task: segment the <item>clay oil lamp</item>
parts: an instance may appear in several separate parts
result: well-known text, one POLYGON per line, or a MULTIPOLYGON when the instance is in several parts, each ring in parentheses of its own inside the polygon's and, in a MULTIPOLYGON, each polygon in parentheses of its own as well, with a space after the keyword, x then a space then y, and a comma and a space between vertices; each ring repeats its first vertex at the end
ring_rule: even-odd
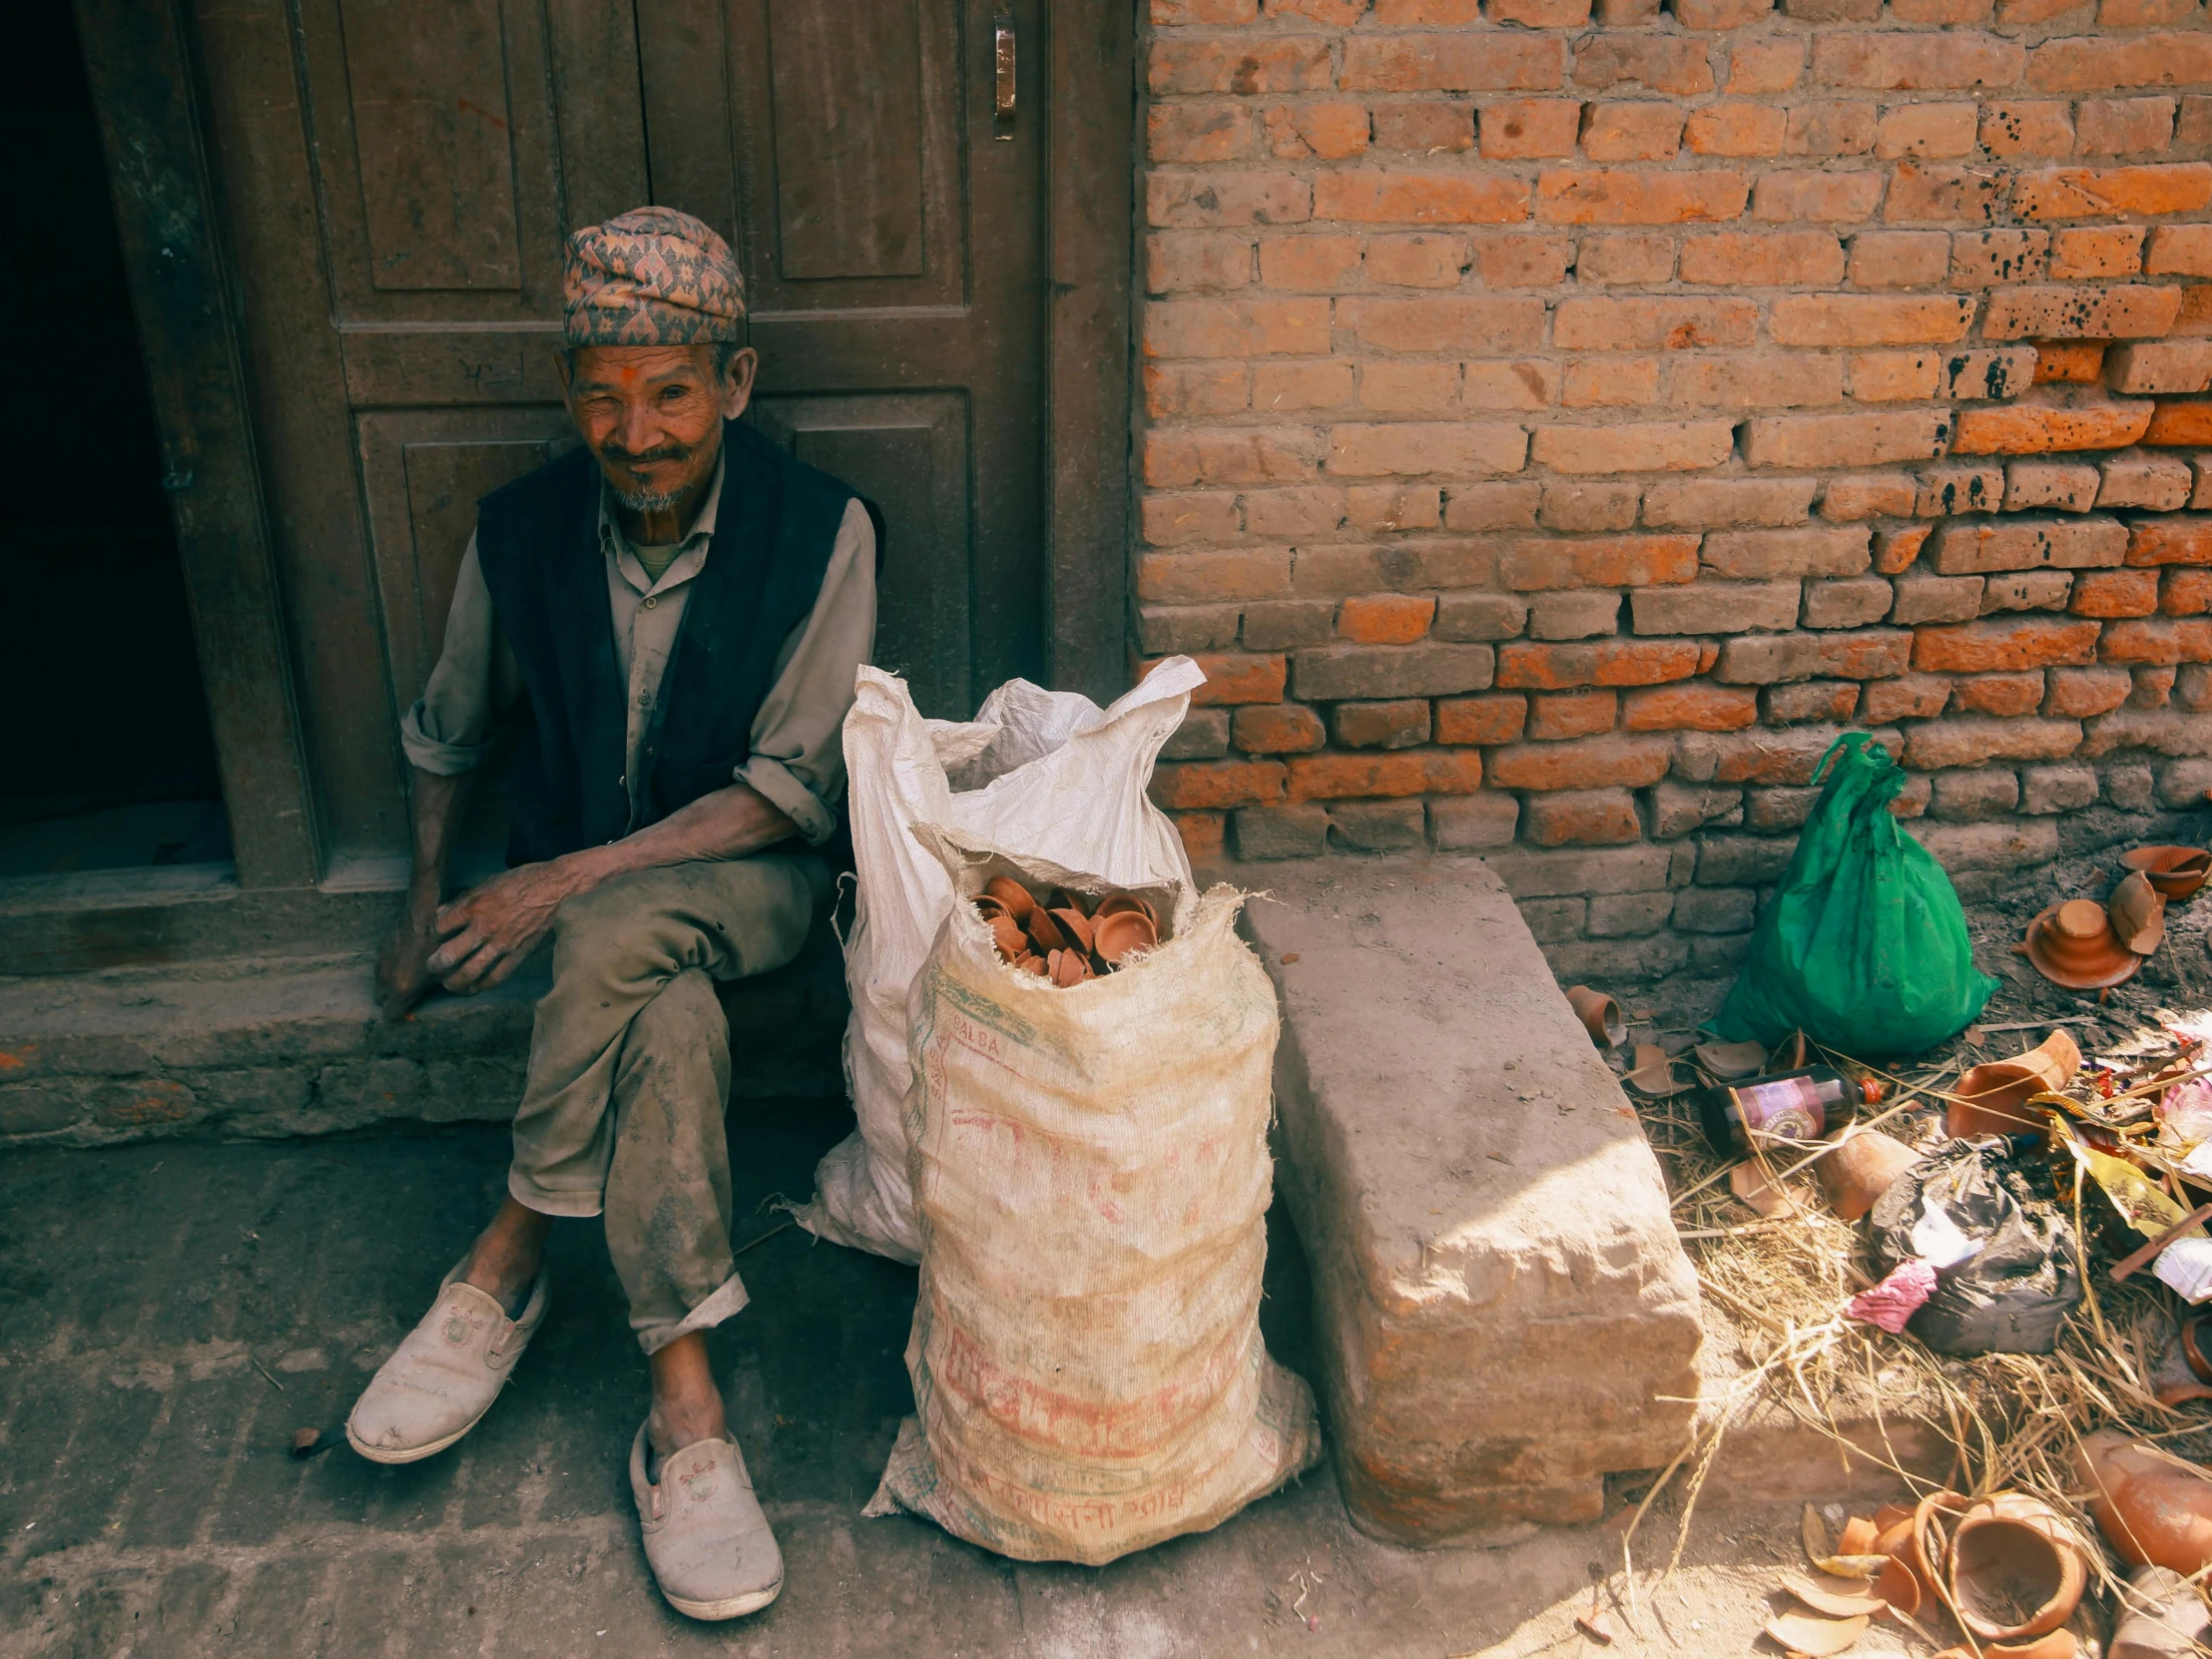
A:
POLYGON ((1594 1041, 1602 1047, 1614 1047, 1626 1040, 1627 1028, 1615 999, 1585 986, 1578 985, 1568 987, 1565 994, 1572 1008, 1594 1041))
POLYGON ((1026 919, 1027 930, 1039 953, 1044 954, 1069 948, 1071 943, 1048 910, 1038 907, 1033 909, 1026 919))
POLYGON ((1159 921, 1157 911, 1150 902, 1133 893, 1117 892, 1107 896, 1100 901, 1092 915, 1095 924, 1114 914, 1134 912, 1144 915, 1152 925, 1156 940, 1159 921))
POLYGON ((1010 962, 1029 950, 1029 939, 1020 925, 1009 916, 1002 913, 990 919, 989 923, 996 948, 1003 959, 1010 962))
POLYGON ((2130 869, 2142 872, 2160 895, 2172 902, 2186 901, 2194 895, 2212 872, 2212 850, 2178 845, 2152 845, 2130 849, 2121 859, 2130 869))
POLYGON ((1145 910, 1119 909, 1109 912, 1103 905, 1092 921, 1092 947, 1095 954, 1109 966, 1118 966, 1129 954, 1153 948, 1157 942, 1157 928, 1154 919, 1145 910))
POLYGON ((2115 934, 2104 906, 2088 899, 2073 899, 2057 904, 2035 916, 2027 930, 2024 950, 2033 966, 2048 980, 2068 989, 2093 990, 2114 986, 2135 975, 2143 959, 2131 952, 2115 934))
POLYGON ((985 883, 982 896, 990 898, 1003 907, 1004 911, 1019 923, 1026 924, 1029 915, 1036 907, 1034 897, 1017 881, 1007 876, 998 876, 985 883))
POLYGON ((1093 941, 1091 920, 1083 911, 1071 905, 1053 908, 1050 913, 1052 919, 1075 950, 1086 955, 1090 953, 1093 941))

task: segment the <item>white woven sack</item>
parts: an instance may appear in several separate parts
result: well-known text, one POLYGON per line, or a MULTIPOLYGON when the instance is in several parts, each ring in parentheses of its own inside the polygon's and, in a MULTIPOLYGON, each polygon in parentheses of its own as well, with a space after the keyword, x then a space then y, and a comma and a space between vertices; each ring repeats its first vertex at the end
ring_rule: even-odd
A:
POLYGON ((796 1212, 801 1224, 822 1237, 912 1264, 920 1253, 907 1182, 903 1104, 909 1080, 906 1010, 909 988, 952 901, 943 865, 913 838, 914 826, 932 823, 1041 857, 1099 871, 1119 886, 1191 879, 1187 857, 1172 824, 1145 794, 1160 748, 1181 724, 1204 673, 1187 658, 1169 658, 1107 710, 1080 696, 1012 680, 989 695, 972 724, 923 720, 899 677, 862 667, 842 732, 857 885, 855 920, 843 946, 850 1007, 843 1048, 844 1072, 859 1126, 818 1168, 816 1199, 796 1212))
POLYGON ((868 1512, 915 1511, 963 1538, 1016 1558, 1100 1563, 1179 1534, 1207 1529, 1313 1464, 1321 1446, 1310 1388, 1269 1358, 1257 1324, 1273 1169, 1267 1143, 1278 1016, 1272 983, 1233 925, 1244 895, 1221 886, 1199 899, 1187 879, 1134 886, 1174 923, 1162 946, 1109 975, 1065 989, 1005 965, 967 898, 995 873, 1091 893, 1128 883, 941 833, 934 834, 960 893, 913 988, 909 1167, 923 1246, 917 1308, 905 1359, 917 1397, 868 1512))

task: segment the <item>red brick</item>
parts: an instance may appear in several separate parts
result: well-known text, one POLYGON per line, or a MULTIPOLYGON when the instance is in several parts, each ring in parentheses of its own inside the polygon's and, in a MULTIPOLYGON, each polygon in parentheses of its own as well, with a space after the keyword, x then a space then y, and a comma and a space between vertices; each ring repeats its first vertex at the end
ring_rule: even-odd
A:
POLYGON ((1365 363, 1361 377, 1361 403, 1364 408, 1398 413, 1446 413, 1457 399, 1459 365, 1447 362, 1396 362, 1384 360, 1365 363))
MULTIPOLYGON (((2175 400, 2160 404, 2144 434, 2143 441, 2152 446, 2187 446, 2212 445, 2212 401, 2175 400)), ((2200 287, 2191 291, 2204 292, 2212 290, 2200 287)))
POLYGON ((1154 546, 1181 546, 1189 543, 1233 539, 1243 533, 1235 496, 1232 492, 1182 492, 1141 496, 1139 504, 1142 539, 1154 546))
POLYGON ((2188 567, 2174 567, 2165 572, 2157 609, 2165 614, 2175 616, 2198 616, 2212 611, 2212 570, 2188 567))
POLYGON ((1592 0, 1488 0, 1487 11, 1491 22, 1521 25, 1534 28, 1582 28, 1589 22, 1592 0))
POLYGON ((1507 361, 1469 362, 1462 365, 1462 403, 1466 408, 1482 410, 1527 410, 1544 408, 1557 399, 1558 373, 1556 366, 1542 361, 1507 361))
POLYGON ((1806 46, 1803 37, 1769 37, 1738 40, 1731 48, 1728 91, 1740 95, 1785 92, 1796 85, 1804 65, 1806 46))
POLYGON ((1432 234, 1408 234, 1368 238, 1365 249, 1366 274, 1371 281, 1382 284, 1435 288, 1456 286, 1462 277, 1467 258, 1467 245, 1463 238, 1432 234))
POLYGON ((1898 163, 1884 209, 1884 217, 1890 223, 1927 223, 1959 222, 1984 225, 1997 215, 2004 194, 2005 176, 1995 171, 1939 164, 1898 163))
POLYGON ((1273 288, 1327 292, 1335 292, 1348 284, 1362 263, 1361 239, 1356 236, 1311 235, 1263 239, 1260 245, 1260 267, 1263 283, 1273 288))
POLYGON ((2044 690, 2044 675, 2039 669, 1963 677, 1955 683, 1956 706, 1960 711, 1997 716, 2017 716, 2033 713, 2042 701, 2044 690))
POLYGON ((2126 701, 2132 690, 2132 680, 2126 670, 2089 668, 2053 668, 2047 676, 2048 688, 2044 711, 2045 715, 2079 719, 2090 718, 2110 712, 2126 701))
POLYGON ((1953 295, 1903 296, 1848 294, 1793 294, 1777 297, 1770 311, 1770 332, 1776 343, 1794 345, 1938 343, 1962 338, 1972 320, 1975 305, 1971 296, 1953 295))
POLYGON ((1527 699, 1518 695, 1492 694, 1461 699, 1439 701, 1435 706, 1435 742, 1450 745, 1493 745, 1511 743, 1520 738, 1526 722, 1527 699))
POLYGON ((1751 188, 1745 175, 1728 171, 1657 172, 1605 169, 1547 171, 1537 177, 1536 218, 1541 222, 1567 224, 1673 224, 1728 221, 1741 217, 1751 188))
POLYGON ((1948 429, 1944 411, 1898 413, 1763 417, 1749 422, 1745 446, 1746 461, 1754 467, 1824 468, 1878 465, 1894 461, 1930 459, 1940 452, 1948 429))
MULTIPOLYGON (((1659 364, 1656 358, 1626 358, 1609 356, 1572 362, 1568 365, 1560 399, 1565 407, 1640 406, 1656 402, 1658 394, 1659 364)), ((1607 528, 1612 526, 1564 525, 1559 528, 1607 528)))
POLYGON ((1342 85, 1346 90, 1416 91, 1546 91, 1564 86, 1567 55, 1566 44, 1560 37, 1464 32, 1397 35, 1356 33, 1346 38, 1342 85))
POLYGON ((1432 100, 1409 103, 1395 103, 1377 106, 1372 114, 1372 142, 1375 149, 1410 152, 1425 155, 1439 152, 1456 153, 1471 149, 1474 141, 1474 113, 1471 106, 1459 102, 1432 100))
POLYGON ((1235 358, 1275 354, 1326 355, 1330 348, 1330 299, 1197 299, 1148 302, 1143 311, 1143 352, 1150 358, 1226 357, 1235 358))
POLYGON ((1579 690, 1541 694, 1530 699, 1527 734, 1533 740, 1553 741, 1584 737, 1612 730, 1618 710, 1619 693, 1609 690, 1579 690))
POLYGON ((2076 615, 2104 619, 2144 617, 2159 610, 2159 581, 2156 569, 2087 570, 2076 576, 2067 610, 2076 615))
POLYGON ((1950 718, 1914 727, 1907 738, 1905 764, 1920 772, 1981 766, 1993 760, 2055 760, 2070 757, 2081 742, 2080 728, 2070 721, 2015 718, 2006 720, 1950 718))
POLYGON ((1483 773, 1482 751, 1464 748, 1417 750, 1364 754, 1324 754, 1294 758, 1289 764, 1288 797, 1293 801, 1471 793, 1481 786, 1483 773))
POLYGON ((1945 159, 1970 156, 1976 141, 1976 106, 1970 103, 1892 106, 1883 112, 1875 132, 1875 153, 1886 160, 1905 157, 1945 159))
POLYGON ((1425 636, 1436 607, 1433 595, 1384 594, 1348 598, 1340 605, 1336 632, 1341 639, 1364 644, 1410 644, 1425 636))
POLYGON ((2035 279, 2044 276, 2050 233, 2039 230, 2005 230, 1951 234, 1950 283, 1958 287, 1982 287, 2035 279))
POLYGON ((1266 112, 1266 127, 1272 153, 1279 158, 1342 160, 1364 153, 1370 144, 1369 112, 1363 104, 1331 102, 1279 106, 1266 112))
POLYGON ((1346 517, 1346 492, 1329 486, 1251 491, 1244 499, 1246 527, 1250 534, 1291 539, 1302 539, 1334 532, 1346 517))
POLYGON ((2112 100, 2084 100, 2077 114, 2077 134, 2081 153, 2092 155, 2163 153, 2174 137, 2176 102, 2171 96, 2112 100))
POLYGON ((1508 642, 1498 648, 1496 683, 1500 688, 1525 690, 1566 689, 1589 685, 1619 687, 1660 684, 1689 678, 1700 672, 1702 655, 1698 642, 1690 640, 1617 640, 1563 644, 1508 642))
POLYGON ((1727 421, 1693 421, 1689 422, 1639 422, 1605 426, 1538 426, 1532 437, 1530 459, 1555 471, 1573 474, 1694 470, 1723 465, 1734 455, 1734 426, 1727 421))
POLYGON ((1226 761, 1201 763, 1160 762, 1155 766, 1150 788, 1151 799, 1163 809, 1214 809, 1279 803, 1285 799, 1286 769, 1281 762, 1226 761))
POLYGON ((1639 100, 1628 102, 1606 102, 1589 105, 1584 115, 1580 137, 1581 149, 1591 160, 1607 162, 1662 160, 1674 157, 1680 146, 1684 113, 1670 101, 1639 100))
POLYGON ((1252 246, 1249 236, 1237 234, 1168 232, 1149 235, 1145 241, 1147 290, 1156 294, 1179 290, 1229 290, 1245 286, 1251 281, 1252 246))
POLYGON ((1935 528, 1932 524, 1881 529, 1874 538, 1872 564, 1875 574, 1895 577, 1914 563, 1935 528))
POLYGON ((2126 39, 2090 37, 2051 40, 2035 48, 2026 67, 2028 85, 2044 91, 2100 91, 2110 88, 2187 85, 2212 81, 2212 35, 2193 32, 2152 34, 2126 39))
POLYGON ((2212 276, 2212 224, 2156 226, 2150 232, 2144 268, 2146 274, 2212 276))
POLYGON ((2081 666, 2094 662, 2100 624, 2093 621, 2029 616, 1998 621, 1986 620, 1968 624, 1921 628, 1916 635, 1913 666, 1918 670, 1940 672, 1983 672, 2049 666, 2081 666))
POLYGON ((1232 740, 1236 748, 1248 755, 1313 752, 1322 748, 1327 738, 1320 717, 1312 710, 1301 704, 1252 705, 1236 709, 1232 718, 1232 740))
POLYGON ((2032 380, 2034 384, 2057 383, 2099 384, 2103 379, 2102 366, 2106 346, 2101 342, 2039 342, 2035 344, 2036 362, 2032 380))
POLYGON ((1475 268, 1483 283, 1490 288, 1521 286, 1546 286, 1559 282, 1575 260, 1574 244, 1564 236, 1542 234, 1483 236, 1476 241, 1473 252, 1475 268))
POLYGON ((1155 418, 1229 413, 1243 410, 1249 403, 1249 372, 1242 364, 1214 362, 1147 364, 1143 369, 1147 413, 1155 418))
POLYGON ((1574 58, 1574 84, 1596 92, 1627 85, 1640 85, 1652 91, 1688 96, 1712 91, 1715 85, 1707 41, 1669 36, 1598 33, 1578 41, 1574 58))
POLYGON ((1330 40, 1320 36, 1271 36, 1232 35, 1213 37, 1157 37, 1148 55, 1147 78, 1151 94, 1232 93, 1239 95, 1327 90, 1331 82, 1330 40))
POLYGON ((2167 665, 2212 661, 2212 622, 2201 618, 2171 619, 2119 620, 2105 625, 2098 660, 2110 665, 2167 665))
POLYGON ((1146 177, 1146 221, 1151 226, 1178 229, 1209 229, 1223 227, 1304 223, 1311 215, 1311 186, 1305 179, 1286 173, 1223 171, 1193 173, 1153 170, 1146 177))
POLYGON ((1142 474, 1147 485, 1172 488, 1201 484, 1238 484, 1303 481, 1312 477, 1318 459, 1312 432, 1306 428, 1268 428, 1196 429, 1156 428, 1144 434, 1142 474))
POLYGON ((2024 403, 2007 406, 1958 409, 1951 453, 1961 455, 1992 454, 2027 454, 2125 447, 2143 437, 2154 407, 2149 402, 2111 400, 2074 407, 2024 403))
POLYGON ((1224 856, 1226 816, 1220 813, 1177 813, 1172 819, 1188 858, 1193 864, 1201 867, 1224 856))
POLYGON ((1681 278, 1684 283, 1725 285, 1737 288, 1831 284, 1843 278, 1845 263, 1841 242, 1829 232, 1781 232, 1753 234, 1731 232, 1686 237, 1683 242, 1680 261, 1681 278))
POLYGON ((1526 801, 1520 823, 1523 838, 1539 846, 1610 845, 1634 842, 1642 839, 1642 829, 1633 794, 1624 789, 1600 789, 1533 795, 1526 801))
POLYGON ((1691 582, 1696 577, 1701 537, 1694 535, 1630 535, 1579 539, 1523 540, 1508 547, 1499 559, 1498 577, 1507 589, 1525 592, 1691 582))
POLYGON ((1751 218, 1772 222, 1853 222, 1869 219, 1882 199, 1884 179, 1880 172, 1768 172, 1757 180, 1751 218))
POLYGON ((1668 401, 1676 407, 1738 409, 1786 408, 1840 402, 1843 397, 1843 366, 1840 359, 1816 354, 1764 352, 1756 355, 1687 357, 1676 362, 1670 376, 1668 401))
POLYGON ((1813 55, 1814 78, 1832 85, 1889 90, 1915 90, 2015 85, 2027 58, 2019 44, 1972 30, 1950 30, 1940 33, 1869 32, 1829 32, 1815 36, 1813 55))
POLYGON ((1553 339, 1560 349, 1612 351, 1670 349, 1749 345, 1755 337, 1758 310, 1752 300, 1736 298, 1649 297, 1644 298, 1569 297, 1558 302, 1553 339))
POLYGON ((2051 277, 2069 279, 2092 279, 2133 276, 2140 272, 2145 227, 2068 228, 2054 233, 2049 270, 2051 277))
POLYGON ((1191 696, 1194 707, 1281 702, 1287 682, 1287 659, 1279 654, 1235 654, 1197 655, 1193 659, 1208 678, 1191 696))
POLYGON ((1937 395, 1940 380, 1941 356, 1933 350, 1854 353, 1848 360, 1848 390, 1857 401, 1921 401, 1937 395))
POLYGON ((1650 687, 1630 692, 1623 704, 1620 724, 1627 731, 1690 730, 1716 732, 1740 730, 1758 722, 1758 702, 1755 690, 1697 681, 1650 687))
POLYGON ((1137 591, 1141 601, 1166 604, 1200 604, 1289 595, 1291 558, 1288 548, 1246 549, 1248 550, 1142 554, 1138 564, 1137 591))
POLYGON ((1783 148, 1791 155, 1825 157, 1867 154, 1873 147, 1877 128, 1876 108, 1872 102, 1852 100, 1832 100, 1794 106, 1788 112, 1783 148))
POLYGON ((1668 737, 1614 735, 1550 744, 1522 744, 1490 751, 1489 779, 1493 787, 1543 791, 1619 787, 1649 787, 1665 777, 1672 759, 1673 743, 1668 737))
POLYGON ((2063 101, 2009 100, 1981 105, 1979 117, 1978 143, 1993 155, 2003 157, 2064 157, 2072 153, 2074 138, 2070 106, 2063 101))
POLYGON ((1242 104, 1177 102, 1153 104, 1147 112, 1147 154, 1154 163, 1205 163, 1232 160, 1248 155, 1252 148, 1252 111, 1242 104))
POLYGON ((1338 326, 1363 346, 1389 352, 1490 354, 1541 349, 1544 321, 1544 301, 1538 297, 1502 297, 1486 295, 1411 297, 1349 297, 1338 301, 1338 326))
POLYGON ((1540 99, 1515 99, 1483 106, 1477 117, 1481 156, 1494 160, 1567 158, 1575 154, 1583 107, 1578 100, 1540 99))
POLYGON ((1336 742, 1347 748, 1394 750, 1427 743, 1431 735, 1430 703, 1421 699, 1339 703, 1331 714, 1336 742))
POLYGON ((2132 526, 2126 563, 2134 567, 2174 565, 2212 566, 2212 515, 2189 514, 2139 520, 2132 526))
POLYGON ((1375 9, 1376 23, 1387 28, 1433 26, 1456 28, 1479 23, 1479 0, 1376 0, 1375 9))
POLYGON ((1466 477, 1519 471, 1525 457, 1527 437, 1520 427, 1463 422, 1404 422, 1387 425, 1340 425, 1331 429, 1327 471, 1338 476, 1423 476, 1466 477))
POLYGON ((1203 25, 1239 25, 1252 22, 1258 17, 1258 0, 1150 0, 1149 17, 1154 25, 1164 27, 1203 25))
POLYGON ((1344 222, 1391 224, 1496 224, 1523 222, 1528 216, 1528 190, 1526 181, 1498 174, 1421 174, 1358 170, 1322 173, 1316 180, 1314 211, 1316 218, 1344 222))
POLYGON ((1859 712, 1861 718, 1872 724, 1884 724, 1902 719, 1928 719, 1939 715, 1949 700, 1951 681, 1941 677, 1910 676, 1866 682, 1859 712))
POLYGON ((2150 216, 2200 212, 2212 201, 2212 164, 2200 162, 2096 169, 2057 168, 2021 174, 2013 187, 2013 211, 2026 220, 2047 220, 2133 215, 2150 216))
POLYGON ((1347 360, 1296 362, 1260 362, 1252 370, 1252 407, 1264 413, 1337 408, 1352 403, 1355 389, 1354 364, 1347 360))
POLYGON ((1788 134, 1789 118, 1779 109, 1753 102, 1727 101, 1698 108, 1691 113, 1684 128, 1683 143, 1694 155, 1738 158, 1772 157, 1783 152, 1788 134))

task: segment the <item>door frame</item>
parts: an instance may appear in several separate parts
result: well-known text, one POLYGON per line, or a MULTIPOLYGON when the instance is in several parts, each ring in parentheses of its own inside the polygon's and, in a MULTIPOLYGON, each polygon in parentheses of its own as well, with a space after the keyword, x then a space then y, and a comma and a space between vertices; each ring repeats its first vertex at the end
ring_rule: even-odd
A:
MULTIPOLYGON (((295 888, 324 877, 310 758, 306 755, 260 466, 234 284, 219 227, 190 0, 74 0, 152 395, 231 825, 241 888, 295 888)), ((1134 243, 1135 14, 1132 0, 1047 0, 1045 400, 1046 602, 1043 642, 1051 683, 1105 701, 1128 682, 1131 349, 1134 243)))

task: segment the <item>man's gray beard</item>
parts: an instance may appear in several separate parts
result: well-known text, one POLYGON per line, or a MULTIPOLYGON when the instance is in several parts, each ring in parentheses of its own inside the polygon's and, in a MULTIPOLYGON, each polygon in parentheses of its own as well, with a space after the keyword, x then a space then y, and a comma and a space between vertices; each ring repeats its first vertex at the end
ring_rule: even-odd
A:
POLYGON ((622 506, 632 512, 646 514, 672 511, 678 504, 681 498, 681 492, 652 492, 628 493, 618 489, 615 493, 622 506))

